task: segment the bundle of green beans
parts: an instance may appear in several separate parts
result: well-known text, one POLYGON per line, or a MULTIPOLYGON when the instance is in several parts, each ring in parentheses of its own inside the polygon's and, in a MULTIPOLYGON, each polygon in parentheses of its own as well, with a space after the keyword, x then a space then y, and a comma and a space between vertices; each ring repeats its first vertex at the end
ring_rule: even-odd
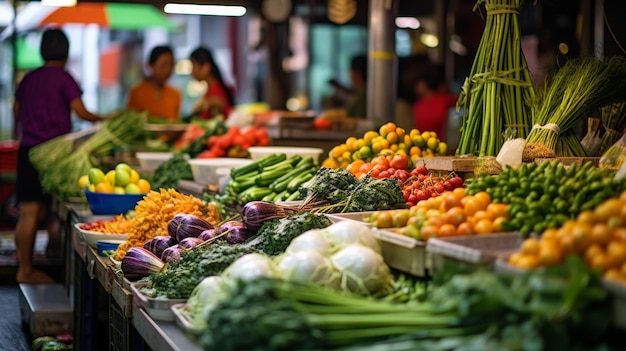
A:
POLYGON ((586 156, 580 142, 575 136, 572 128, 581 119, 587 117, 593 110, 614 102, 621 101, 626 94, 626 57, 616 56, 604 61, 593 57, 574 59, 570 60, 561 67, 542 91, 534 102, 532 107, 533 127, 526 139, 527 143, 524 152, 523 159, 529 161, 539 157, 571 156, 580 157, 586 156))
POLYGON ((626 127, 626 102, 616 102, 602 107, 601 112, 601 116, 602 126, 604 130, 604 134, 602 135, 599 153, 602 154, 616 142, 620 139, 623 134, 626 127))
POLYGON ((526 138, 530 124, 530 113, 529 102, 535 95, 526 61, 521 48, 521 39, 519 19, 519 12, 524 2, 523 0, 479 0, 474 7, 475 12, 483 3, 486 10, 486 25, 469 76, 465 81, 457 102, 457 109, 462 111, 463 121, 457 155, 469 154, 488 155, 493 156, 497 155, 504 141, 503 132, 507 129, 515 130, 517 137, 526 138))
POLYGON ((135 144, 145 139, 146 133, 144 125, 147 115, 130 111, 120 113, 105 121, 100 129, 78 146, 69 138, 62 136, 41 144, 30 150, 29 157, 34 166, 40 173, 41 183, 44 191, 62 200, 66 200, 71 197, 81 195, 77 182, 81 175, 87 174, 90 168, 98 164, 98 157, 109 155, 114 147, 121 147, 135 144))

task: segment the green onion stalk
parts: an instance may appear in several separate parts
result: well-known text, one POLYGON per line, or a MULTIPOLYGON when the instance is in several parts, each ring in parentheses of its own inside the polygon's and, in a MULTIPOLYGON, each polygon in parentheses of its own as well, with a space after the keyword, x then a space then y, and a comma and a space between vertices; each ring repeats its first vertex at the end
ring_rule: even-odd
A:
POLYGON ((626 125, 626 102, 622 102, 612 103, 601 108, 601 116, 602 126, 604 130, 604 134, 602 135, 599 153, 602 154, 623 136, 626 125))
POLYGON ((474 11, 478 10, 483 3, 486 10, 486 25, 469 76, 464 83, 457 102, 457 110, 461 111, 463 120, 459 145, 456 151, 457 155, 471 154, 496 156, 504 141, 503 133, 508 129, 514 130, 517 137, 525 138, 529 130, 531 113, 529 103, 534 99, 535 94, 527 64, 521 48, 521 33, 519 21, 519 12, 524 4, 524 0, 480 0, 475 4, 474 11))
POLYGON ((81 176, 87 174, 90 168, 98 165, 98 158, 110 154, 114 147, 122 147, 132 145, 145 139, 146 132, 144 126, 146 115, 130 111, 120 113, 105 121, 97 132, 77 146, 71 138, 61 136, 39 145, 31 150, 29 154, 31 161, 40 174, 41 183, 44 191, 62 200, 66 200, 75 196, 82 196, 76 182, 81 176))
POLYGON ((564 64, 545 87, 534 102, 532 108, 533 127, 526 139, 526 146, 524 151, 523 160, 530 161, 539 157, 569 156, 578 157, 586 156, 584 149, 572 129, 582 118, 588 117, 593 110, 604 106, 610 103, 621 101, 626 94, 626 58, 617 56, 604 61, 593 57, 573 59, 564 64))

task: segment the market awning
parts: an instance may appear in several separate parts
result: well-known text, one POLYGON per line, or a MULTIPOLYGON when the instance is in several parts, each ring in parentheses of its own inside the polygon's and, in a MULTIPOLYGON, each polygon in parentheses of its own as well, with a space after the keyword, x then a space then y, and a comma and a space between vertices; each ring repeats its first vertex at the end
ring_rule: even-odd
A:
MULTIPOLYGON (((77 24, 95 24, 113 29, 124 30, 137 30, 151 28, 163 28, 171 31, 176 27, 159 9, 149 4, 115 3, 97 3, 81 2, 72 7, 61 7, 45 6, 38 2, 31 2, 18 11, 15 23, 18 33, 36 29, 50 25, 77 24)), ((5 39, 10 36, 13 31, 13 25, 9 25, 0 36, 0 40, 5 39)))

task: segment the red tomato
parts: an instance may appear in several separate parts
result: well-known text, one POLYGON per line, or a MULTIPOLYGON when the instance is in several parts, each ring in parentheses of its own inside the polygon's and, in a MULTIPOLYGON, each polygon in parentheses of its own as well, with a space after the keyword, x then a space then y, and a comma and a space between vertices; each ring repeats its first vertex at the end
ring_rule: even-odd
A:
POLYGON ((329 120, 325 118, 316 118, 313 123, 314 128, 320 130, 327 130, 332 128, 332 122, 329 120))
POLYGON ((428 169, 423 165, 419 165, 412 171, 416 173, 416 175, 427 175, 428 173, 428 169))
POLYGON ((405 155, 395 155, 392 159, 390 163, 391 167, 398 169, 404 169, 408 168, 409 162, 408 157, 405 155))

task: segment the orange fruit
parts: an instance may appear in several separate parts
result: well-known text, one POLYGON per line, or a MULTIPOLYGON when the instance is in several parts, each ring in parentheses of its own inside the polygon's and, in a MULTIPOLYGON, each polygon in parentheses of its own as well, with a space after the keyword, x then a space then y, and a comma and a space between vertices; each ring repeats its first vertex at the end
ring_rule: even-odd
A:
POLYGON ((626 263, 626 243, 619 241, 611 241, 606 248, 606 252, 609 257, 616 266, 620 266, 626 263))
POLYGON ((105 193, 111 193, 113 192, 113 188, 111 184, 107 181, 103 181, 98 183, 95 185, 95 190, 96 192, 105 193))
POLYGON ((554 243, 549 241, 544 241, 542 240, 539 245, 539 250, 537 258, 538 258, 539 262, 542 266, 551 266, 556 265, 560 263, 562 259, 562 255, 561 251, 558 246, 554 243))
POLYGON ((485 210, 491 201, 491 197, 488 192, 482 191, 475 194, 474 197, 482 206, 483 207, 479 208, 485 210))
POLYGON ((507 215, 508 205, 501 203, 489 203, 486 209, 487 213, 491 216, 489 217, 493 219, 500 217, 505 217, 505 219, 507 215))
POLYGON ((443 224, 439 229, 439 233, 438 233, 440 237, 446 237, 455 236, 456 234, 456 228, 454 225, 450 224, 443 224))
POLYGON ((591 228, 589 235, 589 242, 592 244, 597 244, 603 247, 608 244, 611 240, 613 236, 613 231, 607 224, 603 223, 595 223, 591 228))
POLYGON ((584 251, 584 255, 583 257, 586 263, 587 262, 590 266, 590 264, 595 256, 603 254, 603 248, 596 244, 592 244, 584 251))
POLYGON ((463 222, 458 225, 456 229, 456 235, 462 236, 465 235, 470 235, 474 234, 474 229, 472 225, 468 222, 463 222))
POLYGON ((498 217, 494 219, 492 223, 494 233, 502 232, 503 230, 502 226, 503 224, 503 223, 507 222, 507 218, 503 217, 498 217))
POLYGON ((600 252, 592 257, 590 262, 589 263, 590 267, 599 270, 603 272, 612 267, 612 262, 610 257, 606 253, 600 252))
POLYGON ((603 279, 615 281, 619 282, 624 280, 625 276, 620 272, 620 270, 613 268, 609 268, 603 275, 603 279))
POLYGON ((434 226, 430 225, 426 225, 420 229, 420 234, 423 241, 427 241, 429 238, 433 238, 438 236, 438 228, 434 226))
POLYGON ((594 212, 590 210, 585 210, 578 214, 576 221, 582 223, 586 223, 592 225, 598 221, 594 212))
POLYGON ((516 263, 516 267, 523 269, 531 269, 535 268, 539 266, 539 261, 536 256, 532 255, 521 255, 523 256, 519 257, 516 263))
POLYGON ((611 217, 620 215, 622 204, 620 200, 616 198, 612 198, 607 200, 595 208, 594 212, 596 216, 599 221, 607 221, 611 217))
POLYGON ((477 234, 488 234, 493 233, 493 226, 491 220, 487 219, 481 219, 474 224, 474 229, 477 234))
POLYGON ((516 266, 519 260, 523 255, 519 252, 515 252, 507 260, 510 265, 516 266))
POLYGON ((574 249, 578 252, 582 252, 588 245, 590 241, 591 226, 586 223, 576 223, 572 226, 571 235, 574 241, 574 249))
POLYGON ((486 219, 490 221, 493 219, 487 211, 483 210, 479 210, 472 216, 472 220, 476 223, 484 219, 486 219))
POLYGON ((618 228, 613 230, 613 236, 612 240, 618 241, 622 241, 626 242, 626 228, 618 228))
POLYGON ((539 242, 540 241, 535 238, 528 238, 523 241, 523 242, 520 249, 520 252, 525 255, 537 255, 539 251, 539 246, 540 248, 539 242))
POLYGON ((140 179, 137 181, 137 185, 139 188, 141 193, 146 193, 150 192, 151 188, 151 185, 149 181, 145 179, 140 179))
POLYGON ((448 210, 447 215, 447 222, 455 226, 457 226, 464 222, 466 218, 464 210, 460 207, 453 207, 448 210))

